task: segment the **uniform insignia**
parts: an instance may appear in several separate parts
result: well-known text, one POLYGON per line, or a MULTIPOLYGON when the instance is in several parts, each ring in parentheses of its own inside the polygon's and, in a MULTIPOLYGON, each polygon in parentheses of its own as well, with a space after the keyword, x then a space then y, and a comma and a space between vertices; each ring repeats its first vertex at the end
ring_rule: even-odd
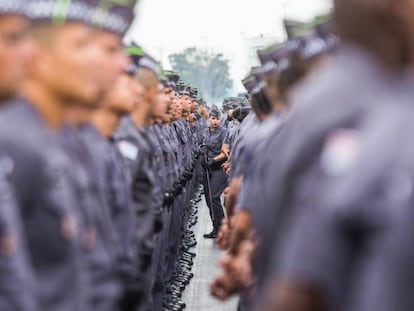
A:
POLYGON ((136 160, 138 156, 138 147, 131 143, 125 140, 124 141, 120 141, 118 144, 118 147, 120 151, 123 156, 124 157, 130 160, 136 160))
POLYGON ((328 176, 339 176, 351 169, 360 151, 360 139, 359 134, 356 130, 344 129, 337 129, 328 135, 321 155, 320 163, 323 170, 328 176))

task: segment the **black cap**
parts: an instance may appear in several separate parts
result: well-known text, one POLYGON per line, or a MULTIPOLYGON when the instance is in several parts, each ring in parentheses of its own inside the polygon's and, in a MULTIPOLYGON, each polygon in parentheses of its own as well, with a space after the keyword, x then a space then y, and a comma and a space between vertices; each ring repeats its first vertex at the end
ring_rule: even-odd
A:
POLYGON ((331 52, 337 45, 339 41, 337 37, 333 34, 329 35, 325 34, 322 38, 318 33, 314 33, 306 36, 301 37, 302 43, 298 51, 300 57, 306 60, 312 59, 321 55, 331 52))
POLYGON ((180 95, 183 95, 190 96, 190 94, 191 86, 187 84, 183 83, 182 83, 178 85, 178 90, 180 95))
POLYGON ((190 91, 190 96, 191 98, 196 99, 198 94, 198 89, 196 88, 191 88, 190 91))
POLYGON ((178 92, 177 82, 179 81, 179 73, 174 71, 166 70, 164 70, 162 74, 168 82, 167 83, 167 87, 172 87, 176 93, 177 92, 178 92))
POLYGON ((178 72, 172 71, 164 71, 164 74, 170 82, 174 82, 172 83, 177 84, 177 81, 178 83, 180 77, 178 72))
POLYGON ((0 0, 0 15, 9 14, 18 14, 25 15, 25 1, 21 0, 0 0))
MULTIPOLYGON (((47 22, 57 24, 63 24, 69 21, 75 21, 82 22, 97 28, 116 33, 123 36, 129 28, 134 18, 134 10, 137 0, 125 0, 120 3, 114 3, 114 1, 108 0, 26 0, 26 12, 33 22, 47 22)), ((16 0, 10 0, 11 3, 16 0)))
POLYGON ((141 68, 145 68, 150 70, 154 72, 154 73, 158 75, 159 71, 159 66, 155 59, 153 58, 144 51, 143 48, 138 45, 134 43, 132 44, 126 48, 126 52, 130 57, 133 63, 137 68, 137 69, 141 68))
POLYGON ((212 116, 218 119, 220 118, 220 112, 217 107, 214 107, 210 110, 209 115, 210 116, 212 116))
POLYGON ((257 83, 256 77, 252 75, 248 75, 245 79, 242 80, 242 83, 248 93, 250 94, 253 89, 257 83))
POLYGON ((171 87, 169 80, 163 75, 162 74, 159 78, 160 82, 165 88, 170 87, 171 87))
POLYGON ((331 36, 334 35, 335 37, 336 33, 335 24, 333 20, 328 20, 328 21, 316 25, 315 28, 315 33, 316 33, 321 37, 331 36))

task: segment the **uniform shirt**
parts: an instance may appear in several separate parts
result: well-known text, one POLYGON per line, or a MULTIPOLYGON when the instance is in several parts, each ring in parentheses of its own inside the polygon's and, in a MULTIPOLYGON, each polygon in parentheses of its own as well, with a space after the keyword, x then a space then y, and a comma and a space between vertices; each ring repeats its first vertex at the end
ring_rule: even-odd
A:
POLYGON ((220 120, 220 126, 224 128, 228 129, 229 123, 228 114, 226 111, 222 116, 220 120))
POLYGON ((171 143, 168 139, 168 134, 167 134, 165 126, 161 124, 154 125, 154 130, 157 136, 162 150, 164 163, 163 181, 162 188, 163 192, 167 191, 171 187, 172 183, 173 165, 172 160, 173 162, 173 153, 171 143))
POLYGON ((124 117, 118 129, 113 138, 124 160, 125 169, 127 170, 132 190, 132 202, 138 223, 136 233, 138 241, 140 241, 140 255, 151 254, 153 250, 153 241, 155 215, 153 197, 154 199, 154 187, 155 183, 153 149, 152 145, 145 130, 137 128, 130 117, 124 117))
POLYGON ((171 143, 170 144, 172 152, 172 183, 170 184, 168 189, 172 189, 171 188, 176 180, 178 179, 179 175, 179 170, 180 164, 178 156, 179 152, 179 144, 177 136, 177 134, 174 129, 173 125, 169 124, 165 126, 167 137, 171 143))
POLYGON ((30 262, 34 268, 36 284, 36 298, 39 303, 39 310, 88 310, 83 295, 84 282, 79 239, 75 238, 66 239, 62 233, 62 221, 68 217, 74 219, 79 225, 79 216, 73 190, 70 182, 67 177, 70 172, 70 162, 62 148, 56 133, 51 132, 43 120, 29 103, 25 101, 16 101, 3 108, 0 114, 0 149, 9 160, 13 168, 10 177, 11 185, 16 197, 21 214, 30 257, 30 262))
POLYGON ((224 139, 227 133, 226 129, 220 126, 215 129, 217 130, 212 131, 208 127, 204 132, 203 139, 203 143, 206 145, 207 149, 207 157, 211 158, 215 157, 221 153, 221 150, 224 139))
POLYGON ((105 165, 102 159, 102 155, 95 139, 95 130, 87 126, 86 128, 67 126, 61 131, 61 139, 67 153, 71 160, 71 177, 76 191, 77 205, 80 208, 85 219, 85 234, 93 233, 94 237, 93 245, 84 245, 85 253, 86 265, 90 274, 90 290, 89 295, 90 303, 92 307, 98 303, 103 299, 111 299, 113 302, 120 298, 121 290, 121 286, 120 279, 117 273, 117 260, 120 255, 120 247, 117 243, 117 239, 114 225, 112 221, 111 212, 106 192, 105 165), (90 133, 92 129, 92 142, 89 141, 90 133))
POLYGON ((249 115, 244 121, 243 120, 236 142, 235 140, 234 148, 232 153, 231 166, 231 178, 238 177, 242 176, 244 167, 243 166, 244 162, 243 159, 245 150, 247 146, 254 143, 255 137, 254 133, 258 131, 261 122, 258 119, 255 114, 249 115))
POLYGON ((182 120, 178 120, 173 122, 174 127, 179 144, 179 149, 178 147, 179 152, 180 166, 180 176, 188 164, 188 158, 186 150, 187 150, 186 146, 188 142, 186 134, 184 132, 184 128, 183 123, 180 121, 182 120))
MULTIPOLYGON (((357 273, 352 274, 351 278, 353 305, 347 304, 346 310, 364 311, 369 310, 412 310, 414 306, 414 300, 410 289, 414 283, 412 262, 414 257, 411 245, 413 234, 412 224, 413 216, 412 204, 413 200, 413 181, 414 173, 413 150, 410 137, 413 127, 412 121, 414 110, 412 106, 412 79, 408 84, 408 89, 400 92, 407 95, 403 104, 395 100, 387 106, 388 110, 382 112, 368 129, 376 139, 363 150, 361 158, 357 163, 362 170, 358 175, 357 168, 352 171, 356 178, 361 178, 361 172, 366 172, 363 178, 373 186, 377 185, 377 191, 356 188, 357 192, 366 197, 372 203, 358 208, 365 209, 372 208, 374 202, 377 206, 383 204, 385 210, 382 225, 378 230, 364 230, 358 237, 365 244, 371 241, 369 249, 350 249, 351 254, 365 264, 357 273), (367 172, 367 168, 373 168, 367 172)), ((372 218, 379 218, 377 209, 374 215, 368 215, 372 218)), ((343 232, 340 236, 343 240, 346 235, 343 232)), ((366 223, 366 218, 362 224, 366 223)))
POLYGON ((154 171, 155 181, 153 191, 153 203, 154 211, 156 214, 156 219, 159 220, 162 218, 163 201, 165 190, 167 183, 167 175, 166 162, 162 144, 162 139, 156 129, 155 124, 147 130, 147 133, 153 148, 153 155, 154 171))
POLYGON ((244 210, 250 211, 250 208, 254 207, 258 199, 257 196, 260 196, 260 189, 256 186, 261 183, 260 168, 262 164, 261 162, 264 155, 268 151, 267 149, 270 142, 278 135, 289 116, 289 112, 283 112, 279 113, 274 113, 270 119, 261 139, 256 142, 254 147, 255 153, 254 157, 247 165, 245 169, 246 173, 243 177, 243 182, 240 189, 238 201, 239 201, 238 207, 244 210))
MULTIPOLYGON (((84 139, 93 152, 93 157, 95 162, 101 162, 102 177, 104 177, 102 185, 104 200, 107 206, 110 225, 113 229, 113 239, 115 243, 116 257, 115 267, 117 272, 123 276, 133 275, 136 273, 137 259, 137 242, 135 232, 137 224, 134 211, 132 205, 132 199, 131 188, 128 184, 128 179, 123 164, 122 156, 118 148, 108 140, 104 139, 98 131, 91 125, 85 128, 82 132, 84 139)), ((106 226, 106 231, 110 231, 110 227, 106 226)))
POLYGON ((1 276, 0 283, 0 309, 6 311, 13 311, 38 310, 38 306, 35 295, 35 288, 33 271, 28 258, 26 240, 22 225, 22 221, 13 191, 8 180, 8 175, 11 171, 10 163, 5 157, 1 157, 0 172, 0 235, 1 239, 14 239, 16 244, 16 249, 10 253, 6 253, 6 249, 0 248, 0 272, 1 276))
POLYGON ((238 132, 240 124, 233 121, 231 121, 231 127, 230 125, 226 136, 223 143, 227 145, 228 145, 230 153, 233 148, 234 142, 236 137, 236 133, 238 132))

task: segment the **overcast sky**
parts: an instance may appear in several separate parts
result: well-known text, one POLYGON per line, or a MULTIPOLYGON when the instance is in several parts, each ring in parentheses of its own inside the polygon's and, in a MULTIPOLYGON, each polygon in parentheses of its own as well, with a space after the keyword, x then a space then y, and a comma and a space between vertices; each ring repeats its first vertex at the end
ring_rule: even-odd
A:
POLYGON ((274 37, 275 41, 285 39, 282 24, 283 17, 293 18, 301 20, 308 20, 317 15, 328 12, 331 6, 332 0, 257 0, 253 1, 241 0, 140 0, 137 9, 137 17, 126 38, 127 42, 133 40, 144 47, 152 55, 163 63, 164 67, 169 68, 168 55, 192 46, 200 47, 225 54, 231 61, 231 69, 232 77, 235 81, 235 91, 240 91, 241 86, 239 82, 246 73, 246 60, 247 38, 261 35, 274 37))

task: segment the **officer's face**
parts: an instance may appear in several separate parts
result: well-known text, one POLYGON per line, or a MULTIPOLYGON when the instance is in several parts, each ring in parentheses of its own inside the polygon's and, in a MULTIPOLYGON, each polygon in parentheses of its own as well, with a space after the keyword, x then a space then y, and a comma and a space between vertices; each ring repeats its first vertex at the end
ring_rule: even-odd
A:
POLYGON ((206 119, 208 116, 208 111, 206 107, 204 106, 202 109, 202 114, 206 119))
POLYGON ((276 74, 268 74, 266 77, 266 88, 265 90, 266 94, 269 98, 272 104, 276 103, 276 102, 280 101, 280 95, 278 87, 278 78, 276 74))
POLYGON ((164 117, 167 111, 168 106, 169 102, 169 96, 166 92, 162 84, 159 84, 153 112, 154 113, 154 117, 159 118, 160 118, 164 117))
POLYGON ((110 90, 107 94, 106 101, 107 108, 117 113, 122 114, 130 113, 134 110, 136 102, 135 102, 134 98, 136 95, 136 85, 131 77, 125 74, 120 76, 119 76, 110 90))
POLYGON ((103 95, 112 87, 115 82, 123 73, 125 69, 129 64, 129 60, 127 56, 124 52, 122 42, 120 36, 110 32, 102 31, 98 31, 94 33, 93 42, 97 48, 95 57, 98 63, 98 67, 94 69, 98 72, 100 90, 103 95))
POLYGON ((188 120, 191 126, 194 126, 195 120, 194 114, 190 114, 188 117, 188 120))
POLYGON ((179 119, 182 115, 182 109, 181 98, 180 100, 177 96, 174 102, 175 103, 176 115, 176 119, 179 119))
POLYGON ((195 112, 197 109, 197 103, 195 99, 192 99, 191 104, 191 112, 195 112))
POLYGON ((140 105, 140 104, 143 100, 144 92, 145 94, 145 89, 135 78, 131 77, 130 80, 130 85, 132 96, 133 105, 134 109, 138 109, 140 105))
POLYGON ((182 110, 187 113, 190 112, 191 108, 191 100, 187 95, 183 95, 181 99, 182 106, 182 110))
POLYGON ((167 87, 166 90, 167 93, 171 102, 173 102, 176 97, 174 93, 174 89, 171 87, 167 87))
POLYGON ((0 16, 0 66, 1 70, 0 79, 0 102, 13 96, 14 96, 26 74, 27 68, 32 56, 33 50, 33 42, 28 34, 29 26, 29 22, 24 18, 20 16, 9 15, 0 16))
POLYGON ((219 126, 220 120, 214 116, 210 115, 209 117, 210 127, 213 128, 217 128, 219 126))
POLYGON ((35 30, 36 44, 36 50, 35 59, 30 66, 32 78, 41 83, 55 97, 65 104, 82 103, 89 103, 95 101, 99 90, 96 75, 95 49, 91 42, 93 33, 92 28, 80 23, 69 23, 62 26, 37 26, 35 30))
POLYGON ((145 87, 134 78, 132 78, 132 82, 131 87, 133 97, 134 107, 134 113, 138 113, 145 116, 146 119, 151 109, 151 105, 146 99, 144 95, 145 95, 145 87))

